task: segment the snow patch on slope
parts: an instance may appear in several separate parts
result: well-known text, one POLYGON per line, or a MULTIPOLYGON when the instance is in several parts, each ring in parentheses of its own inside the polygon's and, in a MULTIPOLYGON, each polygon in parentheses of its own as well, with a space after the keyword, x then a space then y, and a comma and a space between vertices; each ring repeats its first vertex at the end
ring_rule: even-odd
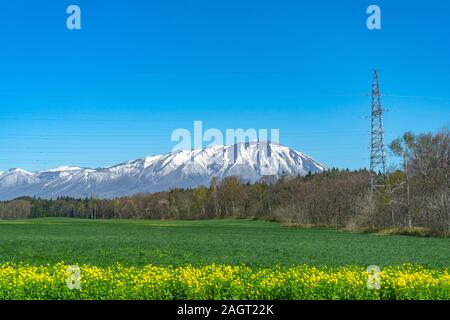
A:
POLYGON ((54 198, 60 196, 85 197, 93 196, 107 198, 129 195, 141 192, 153 192, 169 190, 175 188, 193 188, 202 185, 208 185, 212 177, 221 180, 228 176, 236 176, 243 182, 255 182, 268 177, 277 178, 281 176, 296 176, 323 171, 325 167, 308 156, 302 153, 278 144, 255 141, 248 143, 239 143, 234 145, 212 146, 204 149, 182 150, 167 154, 150 156, 105 168, 94 169, 64 166, 40 172, 32 173, 22 169, 13 169, 0 174, 0 200, 10 199, 20 196, 33 196, 47 198, 54 198))

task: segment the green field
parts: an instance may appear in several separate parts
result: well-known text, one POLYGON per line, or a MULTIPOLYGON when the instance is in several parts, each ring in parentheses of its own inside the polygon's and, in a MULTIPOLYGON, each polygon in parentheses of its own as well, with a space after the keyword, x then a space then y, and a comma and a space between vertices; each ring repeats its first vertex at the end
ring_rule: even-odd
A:
POLYGON ((107 266, 119 262, 126 266, 141 266, 149 264, 178 266, 186 264, 203 265, 212 263, 231 264, 245 264, 251 266, 297 265, 301 264, 337 266, 342 265, 357 265, 364 266, 375 264, 380 266, 397 265, 408 262, 434 267, 450 267, 450 239, 434 238, 421 238, 405 236, 392 236, 352 233, 333 230, 286 228, 276 223, 259 221, 241 220, 166 221, 148 220, 87 220, 52 218, 12 221, 0 221, 0 262, 28 263, 38 265, 63 261, 69 264, 85 263, 102 266, 107 266))

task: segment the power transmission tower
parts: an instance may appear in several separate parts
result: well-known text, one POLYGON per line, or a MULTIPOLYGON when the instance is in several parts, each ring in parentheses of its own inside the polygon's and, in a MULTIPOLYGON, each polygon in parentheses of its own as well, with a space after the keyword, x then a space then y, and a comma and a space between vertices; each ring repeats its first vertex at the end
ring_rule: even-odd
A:
POLYGON ((380 187, 383 187, 385 182, 384 180, 386 173, 386 158, 384 142, 384 133, 382 117, 383 110, 381 104, 381 98, 378 71, 374 69, 374 73, 372 85, 372 102, 371 125, 371 145, 370 168, 370 196, 372 197, 375 190, 380 187))

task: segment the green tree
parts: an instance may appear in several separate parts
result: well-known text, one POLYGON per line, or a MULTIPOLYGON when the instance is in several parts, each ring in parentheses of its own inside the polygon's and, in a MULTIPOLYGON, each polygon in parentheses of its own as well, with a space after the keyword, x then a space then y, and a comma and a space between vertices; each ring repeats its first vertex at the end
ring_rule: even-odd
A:
POLYGON ((406 132, 403 136, 393 140, 389 146, 392 152, 397 156, 401 157, 403 161, 403 170, 405 174, 405 181, 404 181, 406 193, 406 210, 408 227, 411 228, 412 226, 411 204, 410 197, 410 192, 409 165, 411 158, 411 150, 413 149, 415 141, 415 136, 410 132, 406 132))

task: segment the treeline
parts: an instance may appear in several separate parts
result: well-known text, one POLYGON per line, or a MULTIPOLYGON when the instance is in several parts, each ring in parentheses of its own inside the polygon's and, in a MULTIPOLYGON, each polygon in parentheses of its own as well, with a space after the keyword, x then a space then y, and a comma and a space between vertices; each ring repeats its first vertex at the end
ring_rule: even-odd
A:
POLYGON ((290 178, 282 178, 272 184, 263 183, 243 184, 235 177, 228 177, 219 182, 213 178, 209 187, 201 187, 194 189, 180 189, 150 194, 142 194, 114 199, 98 199, 92 198, 78 199, 63 197, 51 200, 26 197, 2 203, 0 211, 0 217, 7 218, 67 217, 98 219, 123 219, 134 218, 157 219, 193 219, 216 218, 242 218, 275 219, 287 222, 320 225, 342 226, 349 217, 357 214, 357 208, 350 205, 353 199, 365 197, 370 174, 366 170, 354 171, 333 169, 319 174, 310 174, 304 177, 290 178))
POLYGON ((142 194, 114 199, 102 199, 88 198, 84 199, 62 198, 51 200, 26 198, 0 203, 0 218, 72 217, 94 219, 122 219, 135 218, 160 219, 250 218, 274 220, 293 225, 305 225, 341 228, 375 230, 394 228, 406 229, 425 228, 436 234, 450 234, 450 137, 448 129, 436 134, 424 134, 416 136, 408 133, 392 142, 389 149, 402 160, 402 168, 392 170, 385 176, 378 174, 376 178, 385 185, 371 192, 369 188, 370 172, 363 170, 354 171, 333 169, 320 173, 293 178, 285 177, 271 184, 267 183, 244 184, 234 177, 229 177, 219 181, 213 178, 209 187, 201 187, 194 189, 181 189, 151 194, 142 194))

